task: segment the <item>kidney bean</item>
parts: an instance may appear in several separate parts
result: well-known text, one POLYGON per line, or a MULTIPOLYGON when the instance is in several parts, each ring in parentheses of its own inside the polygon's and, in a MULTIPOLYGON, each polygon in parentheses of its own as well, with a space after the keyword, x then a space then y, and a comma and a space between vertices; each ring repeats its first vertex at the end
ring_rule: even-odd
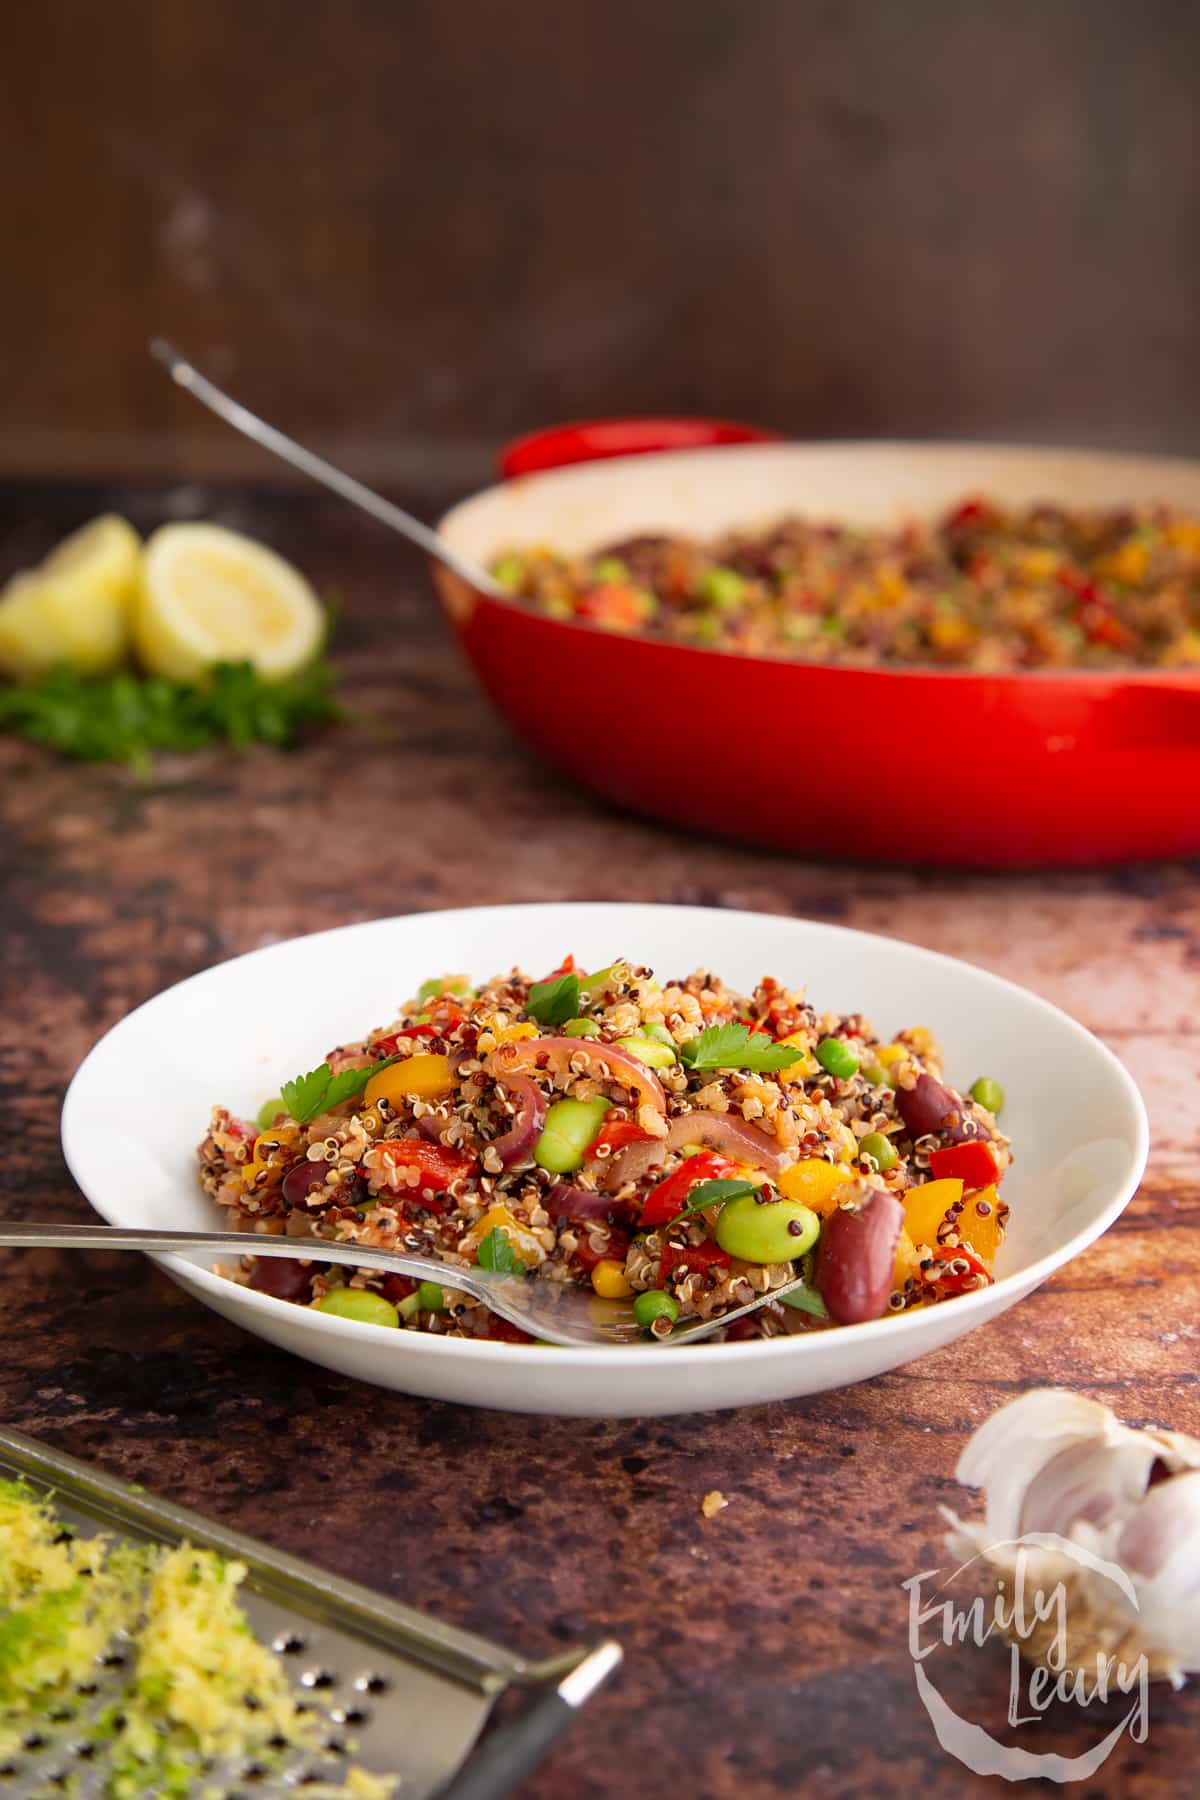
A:
POLYGON ((252 1288, 282 1300, 305 1303, 310 1299, 313 1269, 295 1258, 258 1257, 254 1259, 250 1282, 252 1288))
POLYGON ((822 1228, 816 1263, 816 1284, 833 1319, 842 1324, 858 1323, 882 1316, 892 1290, 895 1252, 904 1218, 904 1208, 892 1193, 877 1188, 859 1210, 835 1209, 822 1228))
POLYGON ((913 1089, 898 1087, 895 1091, 896 1106, 909 1133, 914 1139, 932 1134, 941 1135, 948 1143, 957 1143, 990 1136, 985 1127, 975 1118, 968 1103, 954 1090, 946 1086, 927 1073, 921 1073, 913 1089))
POLYGON ((291 1206, 302 1206, 311 1190, 325 1182, 330 1168, 324 1161, 314 1162, 305 1159, 293 1165, 284 1177, 281 1189, 284 1200, 291 1206))

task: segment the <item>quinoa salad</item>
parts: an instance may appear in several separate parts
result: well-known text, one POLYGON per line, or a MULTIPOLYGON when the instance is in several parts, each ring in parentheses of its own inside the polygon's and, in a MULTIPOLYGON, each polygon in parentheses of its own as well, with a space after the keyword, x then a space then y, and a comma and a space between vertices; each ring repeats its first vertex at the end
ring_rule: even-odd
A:
POLYGON ((970 498, 937 521, 913 521, 899 528, 860 530, 847 525, 789 516, 766 530, 732 532, 708 542, 667 535, 638 536, 585 555, 566 556, 552 546, 507 551, 493 562, 492 575, 502 587, 552 617, 584 620, 605 629, 750 655, 846 665, 934 665, 994 671, 1058 668, 1178 667, 1200 664, 1200 519, 1159 505, 1091 510, 1044 505, 1011 511, 983 498, 970 498))
POLYGON ((292 1080, 249 1121, 218 1106, 198 1153, 202 1189, 246 1235, 295 1233, 436 1257, 447 1265, 442 1284, 300 1260, 246 1256, 233 1278, 277 1298, 360 1321, 462 1337, 531 1341, 454 1285, 455 1268, 477 1265, 580 1286, 607 1300, 628 1300, 648 1338, 666 1338, 678 1320, 709 1320, 802 1278, 788 1294, 733 1322, 717 1340, 823 1330, 938 1303, 989 1284, 1009 1211, 998 1190, 1012 1157, 998 1122, 1005 1095, 986 1074, 964 1092, 945 1083, 938 1042, 920 1025, 883 1039, 861 1014, 818 1013, 803 994, 767 976, 745 997, 705 969, 661 984, 650 969, 624 959, 589 975, 570 957, 539 981, 515 970, 475 988, 459 975, 427 980, 391 1024, 330 1052, 319 1067, 292 1080))

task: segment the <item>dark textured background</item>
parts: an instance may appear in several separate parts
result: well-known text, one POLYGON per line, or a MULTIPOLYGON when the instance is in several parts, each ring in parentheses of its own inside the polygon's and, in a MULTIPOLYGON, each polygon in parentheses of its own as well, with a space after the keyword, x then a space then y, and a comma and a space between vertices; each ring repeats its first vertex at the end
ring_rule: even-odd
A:
MULTIPOLYGON (((274 1351, 218 1320, 139 1257, 0 1251, 0 1419, 272 1542, 534 1653, 611 1631, 627 1646, 628 1665, 527 1789, 530 1800, 745 1800, 981 1797, 994 1790, 941 1753, 914 1691, 902 1581, 940 1562, 938 1504, 956 1500, 952 1469, 971 1429, 1017 1391, 1046 1381, 1075 1386, 1115 1405, 1126 1418, 1200 1432, 1200 1034, 1200 864, 1008 878, 830 867, 691 839, 607 809, 536 763, 482 703, 437 614, 425 574, 398 558, 393 542, 332 501, 217 489, 194 497, 209 515, 261 535, 346 599, 338 652, 347 692, 375 725, 332 729, 292 755, 212 753, 165 760, 149 785, 111 768, 84 769, 0 738, 0 1104, 8 1127, 0 1168, 0 1214, 63 1219, 87 1215, 57 1145, 61 1093, 80 1059, 105 1028, 166 983, 272 939, 376 915, 480 902, 621 897, 761 909, 889 932, 983 964, 1062 1004, 1112 1045, 1144 1088, 1155 1146, 1143 1191, 1103 1240, 996 1323, 883 1379, 807 1401, 649 1422, 561 1421, 475 1412, 366 1388, 274 1351), (699 1504, 716 1487, 731 1504, 708 1522, 699 1504)), ((1085 1791, 1089 1800, 1191 1800, 1200 1691, 1156 1692, 1148 1743, 1125 1741, 1085 1791)), ((0 489, 0 537, 35 555, 100 506, 118 506, 145 529, 163 514, 160 491, 0 489)), ((939 1685, 965 1715, 996 1731, 1007 1712, 1007 1661, 995 1647, 938 1669, 939 1685)), ((1081 1753, 1104 1735, 1095 1717, 1057 1709, 1049 1726, 1021 1732, 1026 1749, 1081 1753)))
POLYGON ((1186 0, 752 0, 80 0, 5 7, 0 22, 0 213, 5 238, 0 305, 0 471, 169 474, 263 467, 210 420, 177 402, 142 352, 148 334, 164 330, 258 405, 376 479, 477 481, 505 435, 559 417, 657 408, 737 414, 800 434, 990 435, 1199 450, 1200 149, 1195 98, 1200 9, 1186 0))

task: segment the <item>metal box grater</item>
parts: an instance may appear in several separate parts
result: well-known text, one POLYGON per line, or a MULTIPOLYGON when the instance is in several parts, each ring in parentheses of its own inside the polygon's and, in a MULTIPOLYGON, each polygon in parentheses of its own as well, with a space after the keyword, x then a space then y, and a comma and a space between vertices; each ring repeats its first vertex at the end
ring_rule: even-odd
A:
MULTIPOLYGON (((397 1774, 396 1800, 413 1800, 450 1791, 482 1800, 505 1793, 539 1758, 562 1727, 620 1661, 620 1648, 611 1642, 535 1663, 473 1634, 446 1625, 165 1501, 149 1496, 17 1433, 0 1429, 0 1477, 23 1478, 36 1490, 52 1495, 62 1521, 84 1536, 103 1531, 115 1538, 175 1544, 185 1541, 242 1562, 249 1572, 239 1594, 253 1631, 292 1665, 296 1688, 329 1722, 323 1750, 292 1754, 281 1771, 222 1767, 206 1779, 229 1800, 265 1800, 276 1795, 300 1796, 342 1779, 349 1761, 374 1774, 397 1774), (530 1692, 514 1722, 491 1734, 473 1758, 470 1753, 498 1697, 514 1687, 530 1692)), ((80 1754, 73 1724, 46 1718, 0 1777, 0 1792, 14 1800, 101 1800, 107 1776, 102 1753, 80 1754)), ((125 1674, 118 1644, 96 1673, 96 1691, 83 1704, 98 1711, 122 1690, 125 1674)))

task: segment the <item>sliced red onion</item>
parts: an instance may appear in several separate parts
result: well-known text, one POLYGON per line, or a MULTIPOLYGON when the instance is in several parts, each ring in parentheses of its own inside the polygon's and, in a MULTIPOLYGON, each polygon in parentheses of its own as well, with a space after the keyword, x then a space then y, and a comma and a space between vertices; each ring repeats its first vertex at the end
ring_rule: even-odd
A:
POLYGON ((489 1147, 498 1154, 502 1168, 507 1169, 528 1156, 543 1128, 547 1111, 547 1097, 529 1076, 507 1072, 498 1077, 502 1084, 519 1102, 517 1113, 509 1130, 492 1140, 489 1147))
POLYGON ((590 1220, 609 1222, 620 1207, 615 1207, 610 1195, 559 1182, 549 1189, 541 1202, 553 1219, 590 1220))
POLYGON ((671 1151, 698 1144, 722 1151, 738 1161, 749 1164, 777 1178, 785 1164, 785 1157, 774 1138, 732 1115, 695 1110, 672 1119, 665 1138, 632 1144, 608 1161, 601 1178, 604 1186, 611 1191, 637 1179, 663 1162, 671 1151))
POLYGON ((502 1045, 487 1058, 484 1067, 493 1076, 506 1082, 515 1074, 552 1073, 568 1081, 576 1072, 572 1067, 573 1061, 581 1061, 593 1079, 612 1080, 665 1114, 667 1105, 666 1096, 656 1074, 633 1055, 614 1044, 564 1036, 523 1039, 502 1045))
POLYGON ((416 1119, 416 1128, 421 1137, 430 1142, 440 1142, 442 1132, 448 1123, 448 1119, 444 1116, 434 1113, 426 1113, 416 1119))

